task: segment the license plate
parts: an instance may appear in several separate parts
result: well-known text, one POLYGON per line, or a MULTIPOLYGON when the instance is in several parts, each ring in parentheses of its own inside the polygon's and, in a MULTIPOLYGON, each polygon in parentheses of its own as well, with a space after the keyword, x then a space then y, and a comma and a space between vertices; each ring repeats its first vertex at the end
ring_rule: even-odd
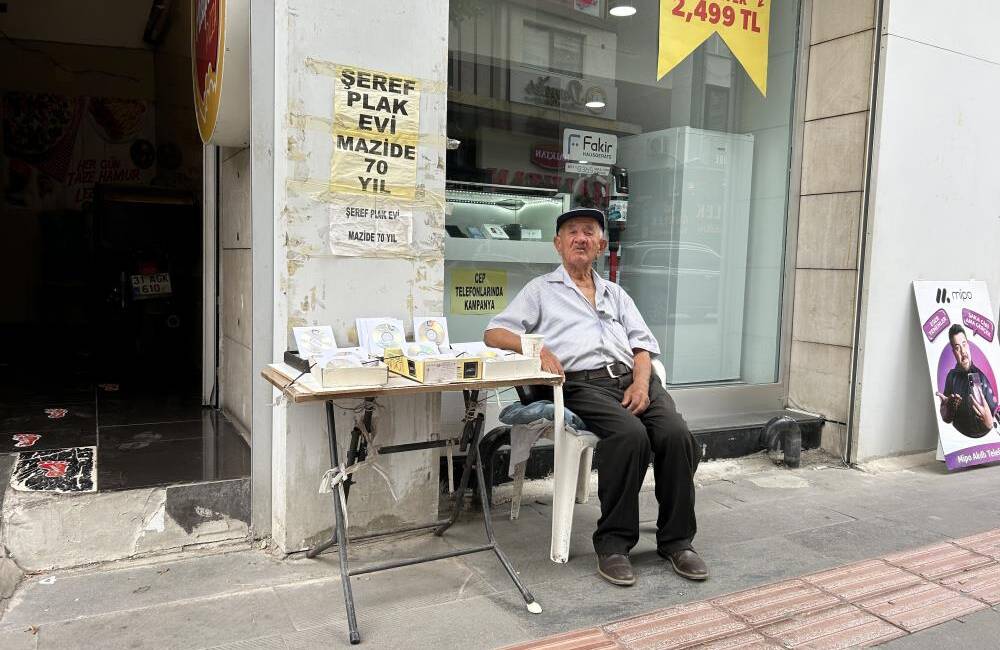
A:
POLYGON ((172 294, 172 291, 169 273, 156 273, 152 274, 131 275, 132 293, 132 298, 138 300, 159 297, 172 294))

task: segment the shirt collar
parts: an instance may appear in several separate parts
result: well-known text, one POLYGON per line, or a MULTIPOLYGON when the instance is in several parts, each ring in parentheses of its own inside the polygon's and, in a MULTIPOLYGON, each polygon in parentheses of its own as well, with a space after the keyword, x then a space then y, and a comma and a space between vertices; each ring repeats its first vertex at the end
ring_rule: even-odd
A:
MULTIPOLYGON (((565 266, 561 265, 556 269, 545 276, 548 282, 562 283, 567 286, 573 289, 577 289, 577 286, 566 270, 565 266)), ((595 270, 591 269, 591 273, 595 284, 596 296, 600 297, 606 295, 608 291, 607 283, 595 270)))

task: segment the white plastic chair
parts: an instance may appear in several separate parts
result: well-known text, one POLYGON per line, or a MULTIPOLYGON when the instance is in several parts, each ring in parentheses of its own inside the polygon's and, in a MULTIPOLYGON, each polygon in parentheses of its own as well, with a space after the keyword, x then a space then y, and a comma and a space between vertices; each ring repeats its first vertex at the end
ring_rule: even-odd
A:
MULTIPOLYGON (((580 435, 573 435, 566 430, 564 422, 564 403, 561 385, 554 388, 554 424, 553 428, 554 454, 551 544, 550 549, 550 559, 557 563, 566 563, 569 558, 569 549, 575 503, 585 503, 589 499, 593 454, 599 438, 592 433, 584 432, 580 435)), ((514 520, 518 518, 526 466, 524 461, 515 467, 510 518, 514 520)), ((653 372, 665 387, 665 369, 659 359, 653 359, 653 372)))

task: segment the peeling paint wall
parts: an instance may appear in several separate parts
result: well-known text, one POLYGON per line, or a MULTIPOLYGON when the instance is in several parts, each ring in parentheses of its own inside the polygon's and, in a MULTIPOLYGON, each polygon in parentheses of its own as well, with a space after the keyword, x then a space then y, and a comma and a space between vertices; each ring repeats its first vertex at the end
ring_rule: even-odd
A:
MULTIPOLYGON (((364 3, 327 3, 316 0, 292 0, 278 7, 279 39, 278 84, 276 118, 280 125, 275 151, 276 194, 275 269, 278 291, 275 301, 275 335, 284 332, 290 345, 293 325, 332 324, 339 344, 356 344, 355 318, 385 315, 411 321, 413 315, 440 314, 443 308, 443 258, 448 0, 404 4, 383 0, 364 3), (331 202, 328 186, 333 149, 333 67, 337 64, 349 64, 416 78, 421 82, 419 140, 416 196, 408 207, 413 211, 413 244, 409 255, 386 257, 333 257, 329 252, 328 234, 331 202)), ((329 534, 332 515, 331 496, 317 494, 320 478, 329 465, 322 404, 290 407, 280 403, 274 407, 272 535, 284 551, 298 550, 329 534)), ((351 494, 350 523, 354 531, 389 530, 404 523, 436 519, 437 495, 436 453, 427 452, 397 455, 382 462, 400 502, 396 503, 378 474, 361 474, 351 494)), ((433 395, 384 401, 380 409, 379 439, 382 444, 425 439, 438 430, 439 397, 433 395)), ((339 409, 337 427, 347 437, 354 414, 339 409)))

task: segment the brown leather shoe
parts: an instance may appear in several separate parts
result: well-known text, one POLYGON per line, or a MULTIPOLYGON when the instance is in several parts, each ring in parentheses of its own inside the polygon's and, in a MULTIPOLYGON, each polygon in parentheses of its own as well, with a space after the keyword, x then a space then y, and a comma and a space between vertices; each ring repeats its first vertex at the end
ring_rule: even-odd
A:
POLYGON ((628 555, 622 554, 608 554, 606 555, 598 554, 598 572, 604 579, 613 584, 620 586, 632 586, 635 582, 635 576, 628 555))
POLYGON ((668 560, 671 564, 674 571, 679 575, 688 579, 699 581, 707 579, 709 573, 706 565, 697 553, 692 549, 686 549, 669 553, 658 551, 658 554, 668 560))

